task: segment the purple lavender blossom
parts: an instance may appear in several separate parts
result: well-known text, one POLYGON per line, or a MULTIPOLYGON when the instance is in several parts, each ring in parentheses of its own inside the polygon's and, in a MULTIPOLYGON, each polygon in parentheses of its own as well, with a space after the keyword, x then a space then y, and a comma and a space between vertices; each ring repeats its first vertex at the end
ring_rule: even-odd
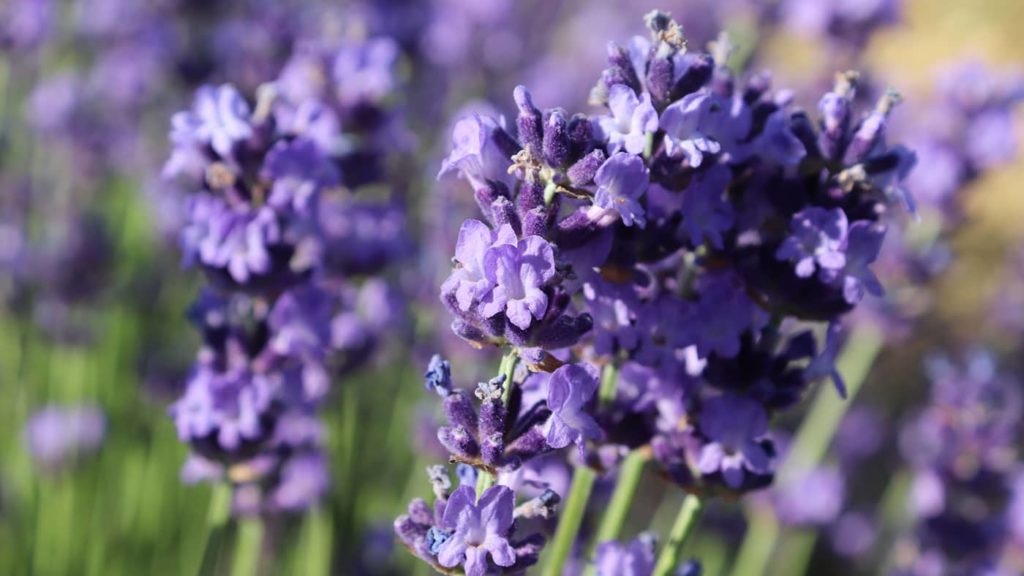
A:
POLYGON ((601 542, 597 547, 595 560, 597 576, 650 576, 653 572, 655 564, 655 548, 653 538, 648 535, 642 535, 624 545, 616 541, 601 542))
POLYGON ((176 130, 189 131, 195 142, 210 146, 214 152, 226 159, 231 159, 236 145, 253 137, 253 129, 250 123, 251 112, 248 103, 232 85, 222 85, 217 87, 204 86, 197 90, 192 111, 178 113, 171 119, 176 130))
POLYGON ((103 412, 100 408, 91 405, 71 406, 67 407, 52 405, 36 410, 25 423, 24 436, 25 444, 34 462, 41 468, 47 470, 57 470, 97 451, 102 445, 106 431, 106 420, 103 412))
POLYGON ((475 490, 467 486, 461 486, 453 492, 446 506, 440 525, 451 533, 437 551, 438 564, 447 568, 462 566, 468 576, 483 576, 490 571, 488 558, 495 566, 510 567, 516 563, 516 553, 509 540, 513 526, 514 495, 507 487, 498 485, 485 490, 477 503, 475 490))
POLYGON ((846 255, 846 262, 843 270, 842 280, 843 296, 849 304, 857 304, 864 296, 865 292, 880 297, 883 293, 883 289, 875 274, 868 266, 876 260, 879 254, 886 231, 884 226, 863 221, 859 221, 850 226, 845 247, 846 255))
POLYGON ((700 167, 706 154, 717 154, 721 149, 721 144, 703 135, 699 130, 715 101, 711 94, 702 91, 689 94, 666 108, 662 114, 659 125, 665 132, 666 152, 671 156, 683 155, 694 169, 700 167))
POLYGON ((309 213, 317 200, 316 196, 325 188, 336 186, 340 183, 337 167, 322 153, 316 143, 310 140, 299 138, 291 141, 280 141, 268 151, 263 168, 263 177, 274 182, 266 202, 272 207, 279 209, 291 209, 298 213, 309 213))
POLYGON ((552 245, 538 236, 531 236, 521 240, 516 244, 503 244, 489 248, 484 259, 484 271, 486 280, 492 288, 483 298, 481 310, 484 316, 489 318, 504 312, 510 322, 521 330, 527 330, 535 320, 543 319, 548 307, 548 296, 543 289, 555 276, 554 250, 552 245))
POLYGON ((597 392, 599 378, 596 370, 588 364, 569 364, 558 369, 550 376, 547 403, 552 413, 546 427, 547 445, 557 449, 575 443, 582 453, 586 439, 595 440, 601 438, 603 434, 599 425, 586 410, 586 405, 593 399, 597 392))
POLYGON ((650 94, 644 92, 639 99, 633 89, 620 83, 611 87, 608 98, 608 105, 612 115, 599 118, 599 125, 607 140, 611 151, 623 150, 635 156, 644 152, 648 135, 658 130, 658 115, 651 102, 650 94))
POLYGON ((482 222, 470 219, 462 224, 455 250, 455 261, 459 264, 442 286, 442 292, 453 291, 459 308, 464 311, 468 311, 474 303, 479 301, 489 294, 495 282, 487 276, 486 260, 491 248, 500 246, 517 244, 516 235, 510 226, 506 225, 494 230, 482 222))
POLYGON ((206 367, 198 367, 187 384, 186 393, 169 409, 175 422, 180 440, 199 444, 214 451, 234 452, 240 449, 244 443, 257 443, 269 437, 273 394, 269 381, 244 370, 235 369, 224 373, 218 373, 206 367))
POLYGON ((488 116, 474 115, 457 121, 453 131, 453 149, 444 161, 438 176, 440 178, 451 173, 457 173, 461 177, 468 180, 475 189, 481 189, 491 183, 507 183, 511 180, 507 170, 511 163, 511 156, 515 152, 514 144, 495 119, 488 116))
POLYGON ((720 474, 729 488, 740 489, 749 476, 770 476, 773 472, 773 454, 765 449, 764 444, 768 421, 764 409, 754 400, 742 396, 726 394, 706 401, 700 414, 700 432, 709 439, 701 450, 697 466, 703 475, 720 474))
POLYGON ((848 224, 845 212, 839 208, 828 210, 812 207, 795 214, 790 224, 791 235, 783 241, 776 253, 776 257, 781 260, 787 260, 795 264, 795 272, 798 277, 807 278, 811 276, 817 271, 827 281, 833 280, 838 272, 846 266, 846 257, 843 251, 843 245, 847 235, 848 224))
POLYGON ((693 246, 701 246, 706 240, 716 249, 723 249, 723 233, 732 228, 735 220, 734 212, 724 197, 731 175, 729 169, 721 165, 716 165, 705 171, 699 172, 693 182, 682 194, 681 211, 683 219, 680 227, 693 246))
POLYGON ((640 157, 620 152, 616 152, 606 160, 597 172, 594 180, 598 188, 594 197, 594 206, 603 210, 616 212, 627 227, 634 224, 641 228, 645 227, 644 209, 638 201, 646 191, 649 183, 649 171, 640 157))

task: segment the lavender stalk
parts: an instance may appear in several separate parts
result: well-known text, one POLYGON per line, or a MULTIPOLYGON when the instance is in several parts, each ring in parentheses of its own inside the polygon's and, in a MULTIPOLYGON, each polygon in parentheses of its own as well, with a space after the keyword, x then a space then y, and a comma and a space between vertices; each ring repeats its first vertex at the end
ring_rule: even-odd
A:
POLYGON ((679 564, 683 547, 694 530, 699 519, 703 505, 700 499, 692 494, 688 494, 685 498, 658 559, 652 576, 668 576, 673 573, 679 564))

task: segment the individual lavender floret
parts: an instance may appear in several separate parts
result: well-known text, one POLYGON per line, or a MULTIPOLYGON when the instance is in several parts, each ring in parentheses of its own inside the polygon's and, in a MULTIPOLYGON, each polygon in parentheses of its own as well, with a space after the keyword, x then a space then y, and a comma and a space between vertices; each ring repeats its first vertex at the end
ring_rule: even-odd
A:
POLYGON ((736 356, 740 349, 740 337, 745 330, 761 328, 767 321, 767 314, 751 301, 744 289, 742 280, 730 273, 715 273, 701 279, 698 284, 699 299, 692 314, 693 328, 686 330, 686 343, 692 338, 700 356, 705 357, 712 353, 728 358, 736 356))
POLYGON ((198 144, 208 146, 223 159, 234 159, 235 146, 253 137, 254 132, 251 123, 251 111, 245 99, 233 86, 226 84, 217 87, 203 86, 197 90, 192 110, 188 112, 179 112, 172 117, 173 132, 172 138, 176 143, 190 140, 198 144))
POLYGON ((438 563, 446 568, 463 567, 467 576, 483 576, 488 572, 490 563, 502 567, 512 567, 516 561, 516 553, 509 540, 513 527, 514 496, 509 488, 498 485, 486 490, 477 503, 475 489, 468 487, 459 487, 449 498, 441 523, 441 527, 449 531, 449 535, 438 551, 438 563))
POLYGON ((495 185, 508 186, 512 180, 507 170, 512 163, 511 156, 518 150, 518 146, 493 117, 476 114, 457 121, 452 134, 453 144, 452 151, 444 161, 438 176, 439 178, 451 173, 456 173, 461 177, 468 180, 476 190, 495 185))
POLYGON ((653 572, 655 564, 655 542, 653 536, 645 533, 625 544, 614 541, 608 541, 598 544, 595 558, 597 576, 650 576, 653 572))
POLYGON ((489 294, 495 284, 487 275, 486 260, 491 247, 506 245, 515 245, 518 241, 511 226, 505 225, 493 230, 481 221, 471 219, 464 222, 461 227, 456 245, 454 260, 458 265, 442 287, 442 293, 452 292, 460 310, 469 311, 475 303, 480 301, 489 294))
POLYGON ((595 368, 588 364, 570 364, 558 368, 551 376, 548 382, 549 389, 547 403, 548 407, 552 412, 546 427, 546 436, 548 445, 557 449, 575 443, 582 454, 586 440, 596 440, 604 436, 601 428, 586 409, 587 404, 593 400, 599 386, 599 377, 595 368))
POLYGON ((482 298, 481 311, 485 317, 490 318, 503 312, 511 323, 522 330, 527 330, 535 320, 542 320, 548 308, 548 296, 544 289, 555 277, 554 247, 540 236, 530 236, 518 241, 516 245, 508 244, 490 247, 484 258, 484 274, 492 290, 482 298))
POLYGON ((102 445, 106 431, 106 419, 102 410, 98 407, 90 405, 72 406, 62 406, 50 405, 35 411, 26 422, 24 430, 24 442, 35 464, 45 470, 54 471, 72 463, 79 458, 87 456, 97 451, 102 445))
POLYGON ((846 266, 846 258, 843 249, 848 229, 847 216, 841 208, 829 210, 817 207, 809 207, 794 215, 790 223, 791 234, 782 243, 776 253, 776 257, 781 260, 787 260, 795 264, 795 272, 798 277, 807 278, 811 276, 817 271, 827 281, 834 279, 837 273, 846 266))
MULTIPOLYGON (((645 227, 644 209, 639 200, 647 190, 649 183, 649 171, 640 157, 620 152, 616 152, 606 160, 597 172, 593 182, 598 186, 594 198, 594 206, 604 211, 617 213, 626 226, 636 225, 641 228, 645 227)), ((595 219, 600 219, 594 215, 595 219)))
POLYGON ((273 423, 273 392, 267 379, 254 375, 247 370, 237 368, 221 373, 200 365, 194 371, 183 396, 171 406, 170 411, 177 427, 179 439, 192 445, 201 452, 215 457, 220 455, 244 453, 270 437, 273 423))
POLYGON ((648 136, 658 130, 658 115, 651 102, 650 94, 643 92, 638 99, 633 89, 621 84, 616 84, 609 89, 608 104, 611 115, 599 119, 599 126, 608 142, 610 151, 623 150, 629 154, 638 155, 644 152, 648 136))
POLYGON ((701 450, 697 466, 704 477, 719 476, 729 488, 736 490, 769 482, 774 474, 774 450, 770 440, 766 437, 768 420, 764 408, 754 400, 742 396, 727 394, 708 399, 704 404, 700 414, 699 430, 708 440, 701 450))
POLYGON ((869 267, 878 257, 886 231, 885 226, 865 221, 858 221, 851 225, 848 234, 845 249, 846 262, 841 274, 843 295, 847 303, 854 305, 862 300, 866 292, 878 297, 883 294, 883 289, 875 274, 869 267))
POLYGON ((716 154, 721 151, 721 144, 701 133, 700 128, 707 126, 707 119, 711 113, 712 107, 719 105, 713 95, 705 90, 689 94, 666 108, 663 112, 659 123, 665 134, 665 146, 667 154, 672 157, 684 156, 692 168, 697 168, 702 165, 705 155, 716 154))
POLYGON ((262 168, 263 177, 274 182, 266 202, 271 206, 278 209, 291 209, 298 213, 309 213, 314 207, 318 195, 323 189, 338 186, 340 182, 340 176, 337 168, 313 141, 305 138, 297 138, 290 141, 279 141, 268 152, 262 168))
POLYGON ((722 165, 716 165, 707 170, 699 172, 691 184, 682 193, 681 211, 683 218, 680 228, 693 246, 698 247, 707 241, 716 249, 723 249, 723 234, 733 227, 735 220, 733 209, 726 200, 725 193, 732 175, 728 168, 722 165))

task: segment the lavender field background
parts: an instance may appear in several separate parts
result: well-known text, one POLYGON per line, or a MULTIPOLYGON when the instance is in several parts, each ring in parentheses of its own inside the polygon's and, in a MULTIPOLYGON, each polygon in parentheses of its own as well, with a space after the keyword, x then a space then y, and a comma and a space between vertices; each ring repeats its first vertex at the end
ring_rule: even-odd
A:
MULTIPOLYGON (((1023 3, 1018 1, 874 0, 666 0, 662 2, 503 0, 266 1, 262 0, 4 0, 0 5, 0 574, 434 574, 750 574, 1012 575, 1024 573, 1024 208, 1021 198, 1024 79, 1023 3), (917 155, 908 173, 861 158, 854 186, 821 205, 841 213, 845 252, 847 220, 887 227, 885 244, 868 261, 885 294, 840 295, 809 313, 796 295, 784 315, 723 280, 738 298, 693 321, 711 324, 749 304, 751 320, 729 335, 743 354, 694 336, 693 352, 728 376, 753 381, 742 393, 701 382, 678 349, 652 361, 626 342, 622 325, 675 335, 668 312, 621 322, 613 288, 595 298, 582 284, 603 281, 565 268, 574 229, 554 223, 558 208, 536 235, 559 251, 544 271, 543 313, 502 304, 498 336, 453 286, 473 267, 456 246, 464 220, 483 218, 487 235, 514 219, 520 239, 486 238, 486 248, 527 251, 527 215, 552 204, 479 214, 490 185, 527 186, 531 160, 539 163, 565 213, 585 215, 624 245, 658 253, 657 214, 685 210, 656 200, 646 180, 660 177, 650 138, 631 149, 631 123, 569 160, 500 157, 498 173, 488 170, 505 128, 528 150, 523 121, 534 105, 550 136, 554 106, 609 120, 608 43, 650 36, 675 50, 671 30, 643 20, 655 8, 681 24, 690 55, 709 49, 722 73, 699 84, 757 87, 771 69, 770 86, 750 99, 783 111, 806 110, 816 131, 822 94, 846 98, 857 119, 877 111, 890 153, 900 142, 917 155), (464 536, 462 527, 413 513, 412 500, 455 502, 459 483, 479 499, 496 469, 498 486, 513 485, 516 527, 491 530, 517 555, 513 563, 492 549, 483 569, 462 552, 453 567, 437 552, 464 536), (547 396, 542 430, 541 448, 487 460, 484 434, 459 453, 449 403, 471 401, 484 429, 487 401, 510 402, 500 386, 470 386, 503 373, 518 397, 547 396), (697 464, 677 437, 703 419, 700 451, 713 443, 711 398, 721 399, 724 437, 752 413, 772 424, 755 442, 771 444, 768 473, 749 454, 742 482, 697 464), (643 165, 645 196, 601 205, 599 164, 626 152, 643 165), (744 402, 782 377, 753 354, 791 358, 781 342, 811 343, 811 353, 794 356, 799 383, 748 409, 744 402), (593 371, 561 374, 583 407, 556 409, 547 374, 564 365, 593 371), (506 127, 475 120, 485 142, 464 161, 459 119, 503 116, 506 127), (885 191, 876 211, 836 207, 868 181, 885 191), (674 377, 704 405, 659 397, 674 377), (578 186, 569 166, 597 151, 600 159, 578 186), (856 96, 842 91, 835 73, 858 69, 856 96), (698 521, 679 513, 696 500, 704 510, 698 521), (605 89, 601 106, 587 103, 595 83, 605 89), (566 511, 579 512, 581 525, 563 529, 566 511), (836 369, 849 391, 844 401, 832 382, 836 369), (451 461, 442 481, 423 471, 451 461), (813 324, 805 339, 793 327, 813 324)), ((678 259, 605 264, 604 281, 625 267, 685 270, 696 293, 740 259, 738 243, 726 238, 750 216, 732 199, 728 223, 679 234, 678 259)), ((677 137, 692 171, 734 152, 704 133, 677 137)), ((767 165, 786 153, 767 144, 748 154, 767 165)), ((761 181, 731 164, 730 189, 761 181)), ((812 275, 827 271, 820 246, 811 246, 812 275)), ((790 177, 808 153, 777 160, 790 177)), ((781 253, 768 264, 789 270, 801 257, 781 253)), ((786 291, 767 280, 749 292, 786 291)), ((771 231, 791 239, 789 222, 771 231)))

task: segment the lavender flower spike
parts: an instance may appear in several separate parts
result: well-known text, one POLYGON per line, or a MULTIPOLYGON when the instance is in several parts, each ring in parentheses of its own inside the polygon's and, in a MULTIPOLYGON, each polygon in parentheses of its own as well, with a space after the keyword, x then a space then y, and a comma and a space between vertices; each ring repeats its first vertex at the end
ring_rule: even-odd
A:
POLYGON ((499 485, 489 488, 476 503, 476 493, 472 487, 461 486, 453 492, 447 503, 441 523, 442 527, 452 532, 438 550, 437 558, 440 565, 447 568, 463 566, 466 576, 483 576, 490 573, 488 558, 497 566, 509 567, 516 563, 516 553, 508 539, 513 527, 514 499, 512 491, 507 487, 499 485))

